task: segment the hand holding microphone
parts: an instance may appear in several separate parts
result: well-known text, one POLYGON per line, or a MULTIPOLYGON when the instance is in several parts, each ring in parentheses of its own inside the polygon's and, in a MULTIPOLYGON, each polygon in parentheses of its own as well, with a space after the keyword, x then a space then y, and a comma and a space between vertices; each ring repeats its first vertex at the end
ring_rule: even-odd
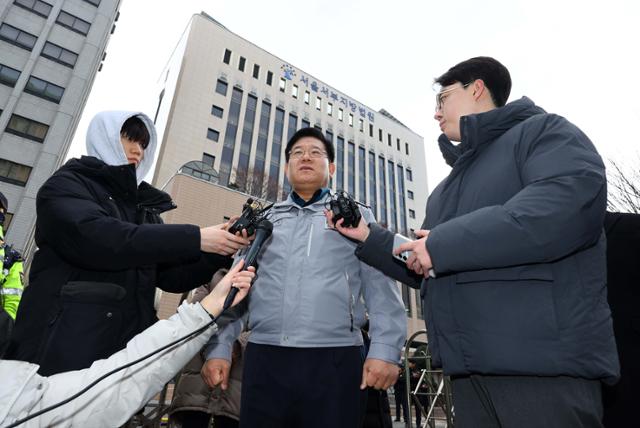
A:
MULTIPOLYGON (((273 225, 268 219, 263 219, 257 224, 256 229, 255 238, 243 259, 244 263, 242 268, 245 270, 251 266, 255 266, 255 262, 263 244, 270 236, 273 230, 273 225)), ((222 310, 223 312, 230 307, 235 297, 239 290, 232 285, 232 287, 224 303, 222 310)))

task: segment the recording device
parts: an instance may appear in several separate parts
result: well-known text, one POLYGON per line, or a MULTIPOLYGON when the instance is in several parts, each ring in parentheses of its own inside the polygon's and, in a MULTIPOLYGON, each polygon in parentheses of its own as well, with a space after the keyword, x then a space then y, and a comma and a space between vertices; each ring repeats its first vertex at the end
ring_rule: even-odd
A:
MULTIPOLYGON (((395 249, 405 243, 412 242, 414 241, 400 234, 394 234, 393 249, 395 249)), ((411 252, 409 251, 404 251, 396 255, 397 254, 393 254, 393 257, 405 263, 411 254, 411 252)))
POLYGON ((333 213, 333 221, 335 225, 340 219, 344 219, 342 226, 354 228, 357 227, 362 216, 358 207, 358 205, 362 205, 355 201, 347 192, 341 190, 330 196, 325 203, 325 208, 333 213))
POLYGON ((259 202, 249 197, 243 206, 243 210, 240 217, 228 230, 230 233, 235 234, 242 231, 244 228, 247 232, 248 236, 254 235, 257 225, 265 218, 265 213, 274 205, 272 204, 265 207, 259 202))
MULTIPOLYGON (((255 262, 263 244, 269 238, 272 233, 273 225, 268 219, 263 219, 255 226, 256 230, 256 236, 243 259, 244 263, 243 270, 247 270, 251 266, 255 266, 255 262)), ((239 290, 238 288, 232 287, 230 290, 228 295, 225 300, 223 307, 223 311, 227 310, 231 305, 235 297, 239 290)))

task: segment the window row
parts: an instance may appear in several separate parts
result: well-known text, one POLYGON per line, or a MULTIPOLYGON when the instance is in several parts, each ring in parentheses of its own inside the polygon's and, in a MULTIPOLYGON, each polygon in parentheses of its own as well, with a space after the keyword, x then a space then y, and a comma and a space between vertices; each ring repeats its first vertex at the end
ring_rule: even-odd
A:
MULTIPOLYGON (((64 93, 64 88, 44 80, 38 78, 32 75, 29 79, 23 91, 55 103, 59 103, 64 93)), ((10 67, 0 64, 0 83, 12 87, 14 87, 20 75, 20 71, 14 69, 10 67)))
MULTIPOLYGON (((37 40, 36 36, 21 30, 8 24, 4 23, 0 26, 0 39, 4 40, 10 43, 30 51, 34 46, 37 40)), ((42 49, 41 56, 49 59, 71 68, 75 66, 78 56, 76 53, 57 45, 47 41, 42 49)))
MULTIPOLYGON (((246 63, 247 61, 245 57, 239 55, 237 66, 239 71, 244 72, 246 67, 246 63)), ((232 51, 226 48, 223 57, 223 62, 228 65, 231 65, 232 57, 232 51)), ((260 72, 261 68, 259 64, 253 63, 252 74, 253 78, 258 79, 260 78, 260 72)), ((273 71, 267 70, 265 81, 267 85, 271 86, 273 82, 273 71)))
MULTIPOLYGON (((91 25, 90 23, 65 11, 61 10, 57 16, 56 23, 82 35, 87 35, 91 25)), ((53 6, 50 4, 41 0, 14 0, 14 4, 24 9, 26 9, 37 15, 48 18, 53 6)), ((99 0, 92 0, 94 1, 84 0, 98 7, 99 0)))

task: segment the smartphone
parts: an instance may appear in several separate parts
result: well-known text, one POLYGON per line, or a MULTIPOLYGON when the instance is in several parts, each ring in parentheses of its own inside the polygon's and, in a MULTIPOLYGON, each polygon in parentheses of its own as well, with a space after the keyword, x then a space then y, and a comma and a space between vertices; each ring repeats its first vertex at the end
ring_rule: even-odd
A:
MULTIPOLYGON (((409 242, 413 242, 414 241, 400 234, 395 233, 394 238, 393 247, 394 249, 398 247, 402 244, 409 242)), ((410 251, 405 251, 401 253, 396 255, 396 254, 393 255, 395 258, 403 262, 406 262, 409 257, 411 253, 410 251)))

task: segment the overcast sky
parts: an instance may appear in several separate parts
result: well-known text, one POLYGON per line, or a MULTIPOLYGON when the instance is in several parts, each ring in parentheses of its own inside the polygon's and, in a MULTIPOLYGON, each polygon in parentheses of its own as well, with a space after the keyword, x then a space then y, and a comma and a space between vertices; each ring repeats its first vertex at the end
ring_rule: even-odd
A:
POLYGON ((153 117, 158 97, 156 82, 161 71, 192 15, 204 11, 235 33, 374 109, 384 108, 425 139, 429 185, 430 191, 449 171, 437 148, 438 126, 433 118, 434 104, 433 79, 460 61, 479 55, 494 56, 510 70, 513 82, 510 101, 526 95, 546 110, 564 116, 581 128, 592 140, 604 158, 621 160, 637 159, 640 121, 640 2, 635 0, 581 1, 553 0, 382 1, 374 0, 325 0, 321 1, 281 0, 214 0, 123 0, 116 31, 110 40, 103 69, 97 76, 69 155, 76 156, 84 153, 84 142, 88 120, 100 110, 140 110, 153 117))

